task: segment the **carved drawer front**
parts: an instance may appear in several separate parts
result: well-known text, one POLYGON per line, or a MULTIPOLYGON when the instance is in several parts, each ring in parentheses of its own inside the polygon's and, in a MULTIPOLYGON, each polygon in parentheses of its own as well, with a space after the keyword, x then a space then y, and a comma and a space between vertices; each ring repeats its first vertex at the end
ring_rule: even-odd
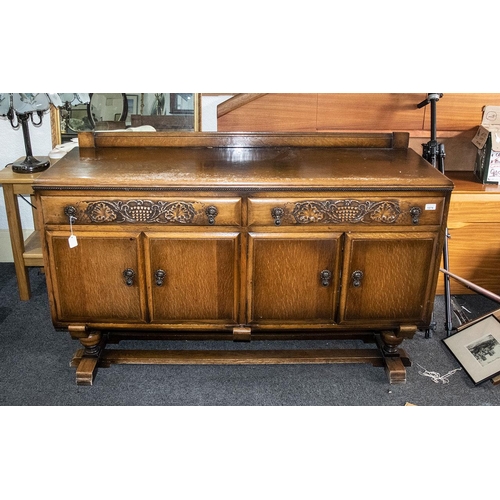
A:
POLYGON ((351 197, 342 197, 332 196, 331 198, 315 197, 297 199, 279 198, 250 198, 248 202, 248 225, 279 226, 304 225, 367 224, 381 226, 392 226, 436 225, 441 223, 444 207, 444 197, 426 197, 398 198, 379 196, 364 196, 358 192, 351 197))
POLYGON ((229 226, 241 224, 241 198, 194 198, 186 196, 172 197, 153 197, 149 196, 131 197, 117 195, 116 197, 56 197, 42 198, 42 203, 44 219, 47 224, 69 224, 70 219, 72 224, 103 225, 116 224, 125 225, 144 224, 173 225, 184 226, 188 225, 203 226, 229 226))

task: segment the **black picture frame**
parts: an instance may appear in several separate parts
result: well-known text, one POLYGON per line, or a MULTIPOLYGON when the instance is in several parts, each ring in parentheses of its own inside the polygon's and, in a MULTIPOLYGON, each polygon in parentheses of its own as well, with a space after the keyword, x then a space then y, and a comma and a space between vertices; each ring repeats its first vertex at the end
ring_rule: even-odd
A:
POLYGON ((194 114, 195 98, 195 93, 170 93, 170 114, 194 114))
POLYGON ((493 313, 468 325, 464 325, 457 333, 443 339, 443 342, 461 365, 476 386, 500 374, 500 321, 493 313))

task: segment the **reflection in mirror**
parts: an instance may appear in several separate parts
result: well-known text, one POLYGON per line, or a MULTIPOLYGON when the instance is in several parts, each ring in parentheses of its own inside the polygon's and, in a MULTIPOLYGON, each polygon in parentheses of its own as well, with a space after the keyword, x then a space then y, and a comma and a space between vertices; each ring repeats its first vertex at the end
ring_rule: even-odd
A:
POLYGON ((152 94, 126 94, 129 101, 130 125, 133 127, 148 125, 154 127, 156 131, 169 130, 197 130, 196 119, 195 121, 196 94, 192 93, 156 93, 152 94))
POLYGON ((126 93, 94 93, 90 95, 90 101, 88 105, 88 117, 93 127, 97 130, 102 130, 124 128, 126 119, 128 112, 128 103, 126 93))
POLYGON ((88 105, 76 105, 60 111, 59 118, 61 133, 61 142, 67 142, 76 137, 79 132, 94 130, 105 130, 138 127, 146 125, 158 131, 179 130, 190 130, 195 131, 200 129, 199 94, 191 93, 127 93, 125 94, 90 94, 92 102, 88 105))

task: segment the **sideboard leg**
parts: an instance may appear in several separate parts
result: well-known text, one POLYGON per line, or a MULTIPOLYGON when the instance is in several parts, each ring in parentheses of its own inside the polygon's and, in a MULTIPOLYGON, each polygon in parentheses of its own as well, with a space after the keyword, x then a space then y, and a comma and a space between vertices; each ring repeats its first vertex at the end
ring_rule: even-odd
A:
POLYGON ((85 348, 78 363, 76 371, 76 381, 77 385, 92 385, 97 371, 99 360, 103 351, 105 346, 105 342, 100 332, 90 332, 87 337, 78 339, 85 348))
POLYGON ((412 325, 402 325, 397 331, 385 331, 381 332, 380 337, 379 347, 384 357, 385 367, 390 384, 402 384, 406 383, 406 367, 411 366, 411 362, 405 352, 399 347, 405 338, 412 338, 417 330, 416 326, 412 325))
POLYGON ((390 384, 406 384, 406 369, 401 358, 399 357, 385 357, 385 370, 390 384))

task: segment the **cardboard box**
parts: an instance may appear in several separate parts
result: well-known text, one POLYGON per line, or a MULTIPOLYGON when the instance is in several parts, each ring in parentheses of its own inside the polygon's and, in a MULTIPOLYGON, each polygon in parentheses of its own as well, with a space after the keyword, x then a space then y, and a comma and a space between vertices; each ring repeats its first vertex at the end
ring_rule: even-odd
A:
POLYGON ((477 148, 474 172, 477 178, 483 183, 500 183, 500 106, 485 106, 482 121, 475 136, 472 141, 477 148))

